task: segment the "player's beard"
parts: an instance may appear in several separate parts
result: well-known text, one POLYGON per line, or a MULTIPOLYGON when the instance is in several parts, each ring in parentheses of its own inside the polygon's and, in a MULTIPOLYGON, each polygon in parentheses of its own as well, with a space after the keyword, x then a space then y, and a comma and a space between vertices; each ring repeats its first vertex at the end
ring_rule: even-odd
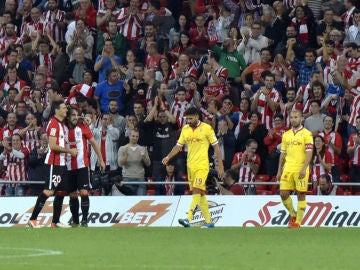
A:
POLYGON ((301 123, 302 122, 298 123, 292 123, 292 128, 296 130, 297 129, 300 127, 301 123))

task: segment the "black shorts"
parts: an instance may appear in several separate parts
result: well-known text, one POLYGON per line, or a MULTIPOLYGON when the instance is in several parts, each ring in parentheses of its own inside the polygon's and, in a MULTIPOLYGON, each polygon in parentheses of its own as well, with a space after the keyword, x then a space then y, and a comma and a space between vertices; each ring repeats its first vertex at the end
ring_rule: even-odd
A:
POLYGON ((68 184, 69 182, 69 191, 72 192, 83 189, 87 190, 91 189, 90 178, 90 172, 88 167, 68 171, 69 179, 68 184))
POLYGON ((68 173, 67 168, 66 166, 62 166, 54 165, 44 164, 45 168, 46 168, 48 177, 45 184, 45 189, 59 191, 68 191, 68 173))

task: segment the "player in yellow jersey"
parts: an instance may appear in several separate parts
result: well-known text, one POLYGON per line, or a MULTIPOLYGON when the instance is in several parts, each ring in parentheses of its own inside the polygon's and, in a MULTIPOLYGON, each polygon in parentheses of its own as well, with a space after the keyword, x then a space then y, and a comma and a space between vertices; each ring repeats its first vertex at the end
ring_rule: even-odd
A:
POLYGON ((281 151, 277 176, 277 179, 280 180, 280 195, 284 205, 290 214, 289 228, 300 228, 301 222, 303 218, 306 206, 306 194, 308 186, 309 172, 309 165, 312 158, 313 148, 313 137, 311 132, 302 126, 303 115, 301 111, 293 110, 290 114, 290 121, 292 128, 283 134, 282 140, 281 151), (297 207, 297 212, 295 212, 290 194, 290 193, 296 189, 298 202, 297 207))
POLYGON ((179 219, 180 224, 185 227, 190 227, 190 222, 193 218, 193 212, 196 206, 199 206, 205 219, 205 223, 202 228, 212 228, 214 225, 211 220, 208 203, 206 196, 206 180, 208 176, 210 167, 209 166, 208 149, 211 144, 214 149, 217 160, 217 167, 218 175, 221 179, 224 173, 221 154, 217 139, 214 131, 211 126, 199 120, 199 112, 195 107, 191 107, 184 112, 187 123, 182 129, 180 136, 177 143, 166 157, 163 158, 162 163, 166 166, 170 159, 174 157, 182 148, 186 143, 188 147, 187 162, 187 169, 190 189, 192 192, 192 201, 186 219, 179 219))

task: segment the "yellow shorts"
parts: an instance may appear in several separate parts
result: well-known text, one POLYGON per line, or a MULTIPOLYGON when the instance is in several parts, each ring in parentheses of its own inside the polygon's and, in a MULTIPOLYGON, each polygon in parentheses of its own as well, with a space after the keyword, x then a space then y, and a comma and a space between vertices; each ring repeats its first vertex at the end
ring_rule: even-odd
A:
POLYGON ((290 190, 288 191, 296 190, 300 192, 306 192, 308 189, 309 171, 309 167, 306 171, 305 177, 301 179, 299 179, 299 172, 295 172, 283 171, 280 181, 280 190, 290 190))
POLYGON ((188 178, 190 190, 191 190, 194 188, 206 191, 206 180, 208 176, 209 170, 209 168, 189 168, 188 166, 187 170, 188 174, 188 178))

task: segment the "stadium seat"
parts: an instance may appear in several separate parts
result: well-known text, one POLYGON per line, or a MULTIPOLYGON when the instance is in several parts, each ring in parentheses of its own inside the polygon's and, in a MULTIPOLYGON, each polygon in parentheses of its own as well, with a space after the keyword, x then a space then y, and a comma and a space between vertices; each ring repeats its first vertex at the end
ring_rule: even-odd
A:
MULTIPOLYGON (((147 187, 147 195, 152 196, 150 195, 155 195, 155 185, 151 184, 148 184, 147 187)), ((147 182, 151 182, 153 181, 152 177, 147 177, 146 180, 147 182)))
POLYGON ((351 196, 352 194, 353 193, 349 190, 344 191, 344 194, 343 195, 347 196, 351 196))
POLYGON ((360 192, 355 192, 354 195, 359 196, 360 194, 360 192))
POLYGON ((181 177, 182 181, 188 181, 188 178, 186 173, 182 174, 181 177))
POLYGON ((341 174, 340 177, 340 181, 343 182, 347 182, 345 183, 350 182, 350 180, 349 176, 345 174, 341 174))
MULTIPOLYGON (((269 185, 269 190, 271 190, 273 194, 277 194, 277 192, 279 189, 279 185, 271 185, 270 187, 269 185)), ((276 176, 273 176, 270 181, 271 182, 277 182, 276 176)))
MULTIPOLYGON (((254 182, 269 182, 270 178, 269 175, 265 174, 258 174, 260 175, 256 175, 254 179, 254 182)), ((257 190, 267 190, 268 188, 268 186, 266 185, 255 185, 256 189, 257 190)))

